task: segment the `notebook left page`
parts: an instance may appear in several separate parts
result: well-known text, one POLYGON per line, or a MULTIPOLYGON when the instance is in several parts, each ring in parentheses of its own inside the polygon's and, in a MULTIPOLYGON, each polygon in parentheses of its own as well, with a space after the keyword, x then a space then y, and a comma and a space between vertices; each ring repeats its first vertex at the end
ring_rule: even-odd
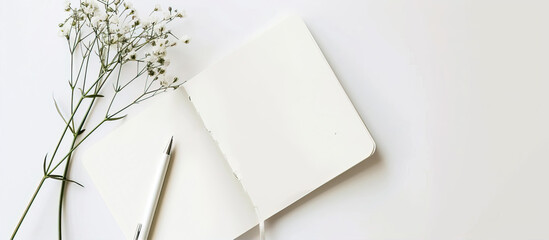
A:
POLYGON ((131 116, 117 129, 89 149, 84 155, 84 164, 103 198, 127 239, 133 237, 138 221, 143 215, 147 197, 151 193, 153 178, 151 171, 156 168, 160 156, 170 137, 174 136, 174 144, 171 162, 157 210, 151 235, 152 239, 233 239, 257 224, 257 219, 253 207, 239 182, 234 177, 231 170, 197 114, 184 89, 181 88, 173 92, 164 94, 151 102, 148 108, 138 115, 131 116))

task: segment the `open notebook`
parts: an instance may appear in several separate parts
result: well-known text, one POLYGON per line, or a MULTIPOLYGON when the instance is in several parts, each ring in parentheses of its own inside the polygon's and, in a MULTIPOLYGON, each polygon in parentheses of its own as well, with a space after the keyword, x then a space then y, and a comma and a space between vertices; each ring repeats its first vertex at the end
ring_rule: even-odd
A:
POLYGON ((146 196, 150 193, 151 178, 150 169, 155 169, 159 155, 170 137, 174 136, 174 152, 155 219, 155 225, 151 232, 153 239, 231 239, 237 237, 257 224, 259 219, 266 219, 371 155, 375 148, 374 142, 304 23, 297 17, 289 17, 256 37, 237 50, 184 84, 182 88, 154 99, 142 113, 129 117, 120 127, 85 152, 84 164, 106 203, 128 239, 133 236, 138 219, 143 214, 146 196))

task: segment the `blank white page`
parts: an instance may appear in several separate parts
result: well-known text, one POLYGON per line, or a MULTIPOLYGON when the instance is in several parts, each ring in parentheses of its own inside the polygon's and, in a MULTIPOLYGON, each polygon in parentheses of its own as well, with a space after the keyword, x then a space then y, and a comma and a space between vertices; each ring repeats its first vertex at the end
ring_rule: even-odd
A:
POLYGON ((237 50, 201 73, 185 84, 192 101, 212 136, 218 143, 225 157, 249 194, 262 219, 269 217, 369 156, 374 152, 375 144, 358 114, 354 108, 304 23, 297 17, 290 17, 259 35, 237 50))
POLYGON ((158 206, 151 235, 152 239, 234 239, 258 223, 252 204, 221 154, 217 146, 206 130, 183 89, 155 98, 141 114, 129 116, 126 122, 86 152, 84 158, 84 164, 111 212, 128 240, 133 237, 138 221, 142 218, 146 200, 152 192, 153 170, 157 168, 162 153, 172 134, 174 138, 173 152, 169 169, 165 179, 164 188, 158 206))

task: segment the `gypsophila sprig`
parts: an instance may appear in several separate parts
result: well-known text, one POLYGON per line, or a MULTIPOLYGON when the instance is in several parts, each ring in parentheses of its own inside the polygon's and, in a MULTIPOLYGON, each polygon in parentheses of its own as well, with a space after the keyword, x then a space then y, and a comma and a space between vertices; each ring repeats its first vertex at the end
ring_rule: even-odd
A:
POLYGON ((176 37, 168 27, 171 22, 185 16, 184 12, 168 7, 165 11, 159 4, 148 14, 140 15, 130 2, 119 0, 82 0, 76 4, 66 1, 63 9, 69 16, 59 24, 59 35, 67 41, 70 57, 70 77, 68 81, 71 95, 69 103, 70 115, 64 115, 54 98, 54 105, 65 125, 64 129, 54 151, 43 159, 43 175, 31 199, 14 230, 10 239, 14 239, 20 227, 43 184, 47 179, 60 180, 61 184, 58 211, 58 238, 62 240, 62 213, 67 183, 81 184, 67 178, 74 151, 94 132, 105 123, 119 120, 125 117, 124 112, 130 107, 170 89, 175 89, 180 86, 179 78, 168 73, 170 63, 167 52, 179 43, 189 43, 190 38, 185 35, 180 38, 176 37), (120 103, 116 96, 132 85, 141 85, 142 92, 135 93, 129 102, 120 103), (100 99, 107 99, 103 119, 97 123, 90 123, 89 119, 92 114, 98 114, 94 110, 100 99), (123 77, 122 70, 127 68, 135 69, 135 73, 128 77, 123 77), (113 86, 110 96, 105 94, 106 88, 113 86), (68 145, 65 153, 61 154, 63 145, 68 145), (93 63, 98 65, 97 70, 92 67, 93 63))

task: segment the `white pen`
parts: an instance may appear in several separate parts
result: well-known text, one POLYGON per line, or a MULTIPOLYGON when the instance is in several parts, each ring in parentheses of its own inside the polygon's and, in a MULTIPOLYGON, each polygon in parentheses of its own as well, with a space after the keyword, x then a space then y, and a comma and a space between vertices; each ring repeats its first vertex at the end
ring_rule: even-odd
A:
POLYGON ((159 165, 155 172, 154 184, 154 188, 151 193, 146 203, 146 208, 142 219, 138 223, 135 235, 133 240, 147 240, 157 205, 158 201, 162 188, 168 166, 170 161, 170 157, 173 139, 173 136, 170 141, 162 155, 159 165))

